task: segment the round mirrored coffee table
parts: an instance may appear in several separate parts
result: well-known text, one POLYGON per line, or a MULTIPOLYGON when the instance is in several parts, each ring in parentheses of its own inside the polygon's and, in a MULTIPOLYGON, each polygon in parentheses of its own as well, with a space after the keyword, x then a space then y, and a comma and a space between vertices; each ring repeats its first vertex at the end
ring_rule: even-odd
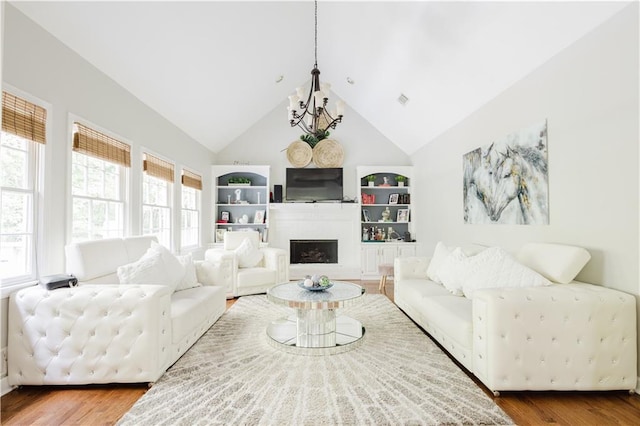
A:
POLYGON ((267 297, 271 302, 295 309, 295 314, 272 322, 267 328, 268 341, 274 346, 296 353, 310 355, 321 355, 341 353, 354 348, 361 342, 366 330, 358 320, 342 315, 336 315, 336 310, 343 307, 352 306, 362 301, 365 291, 363 287, 349 282, 333 281, 333 286, 327 290, 319 291, 312 291, 300 288, 296 282, 279 284, 267 290, 267 297))

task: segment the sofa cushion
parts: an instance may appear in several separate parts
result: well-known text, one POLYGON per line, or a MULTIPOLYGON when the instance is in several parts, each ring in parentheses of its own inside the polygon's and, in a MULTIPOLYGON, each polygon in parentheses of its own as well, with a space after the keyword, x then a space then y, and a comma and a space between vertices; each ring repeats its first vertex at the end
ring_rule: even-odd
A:
POLYGON ((153 252, 149 252, 137 261, 117 267, 117 274, 121 284, 156 284, 168 286, 172 291, 176 288, 170 281, 160 253, 153 252))
POLYGON ((238 287, 244 287, 244 288, 269 284, 274 284, 276 280, 276 270, 267 269, 262 267, 256 267, 254 268, 246 268, 238 271, 237 276, 237 283, 238 287))
POLYGON ((165 247, 153 240, 150 247, 145 255, 156 253, 160 254, 167 274, 167 280, 172 287, 175 289, 183 278, 185 274, 185 269, 180 261, 165 247))
POLYGON ((196 331, 198 326, 204 322, 211 312, 221 288, 212 286, 202 286, 202 287, 187 289, 173 293, 171 300, 172 343, 179 343, 187 334, 196 331))
POLYGON ((186 255, 178 256, 177 257, 181 264, 184 269, 184 274, 182 278, 178 284, 175 291, 180 291, 201 286, 201 285, 198 281, 196 269, 191 253, 186 255))
POLYGON ((153 242, 157 243, 157 237, 150 235, 146 235, 142 236, 137 236, 124 238, 123 241, 127 255, 128 259, 127 263, 134 262, 142 257, 151 246, 153 242))
POLYGON ((564 284, 569 283, 573 280, 591 258, 589 252, 584 248, 566 245, 546 243, 527 243, 517 252, 517 258, 520 262, 539 273, 551 281, 564 284))
POLYGON ((510 255, 502 249, 498 247, 491 247, 471 258, 466 262, 466 270, 463 285, 463 289, 464 295, 468 298, 472 298, 474 292, 480 289, 487 288, 522 287, 529 287, 550 285, 551 282, 533 270, 519 263, 510 255))
POLYGON ((449 295, 426 297, 421 300, 422 307, 421 311, 425 319, 435 327, 450 338, 454 339, 457 343, 470 350, 473 346, 472 300, 462 297, 458 297, 448 294, 449 295))
POLYGON ((87 241, 72 243, 65 247, 66 259, 66 272, 75 275, 79 281, 86 281, 106 275, 114 273, 118 266, 130 263, 123 240, 119 238, 108 239, 87 241))
POLYGON ((253 240, 249 238, 245 238, 239 246, 235 249, 235 253, 237 257, 238 261, 238 266, 241 268, 250 268, 255 266, 263 259, 263 254, 253 240))
POLYGON ((460 247, 458 247, 452 251, 442 263, 438 271, 438 276, 440 279, 442 284, 448 291, 454 295, 459 296, 463 296, 463 286, 468 260, 460 247))
POLYGON ((444 287, 442 285, 430 280, 420 279, 407 279, 402 281, 402 287, 397 287, 395 291, 398 291, 402 293, 402 298, 408 301, 413 300, 415 301, 420 300, 424 297, 439 296, 446 296, 450 295, 449 291, 444 287))
POLYGON ((443 263, 448 257, 450 255, 451 251, 445 244, 439 241, 436 245, 435 249, 427 270, 427 277, 431 280, 437 283, 441 283, 441 278, 437 275, 440 268, 443 263))

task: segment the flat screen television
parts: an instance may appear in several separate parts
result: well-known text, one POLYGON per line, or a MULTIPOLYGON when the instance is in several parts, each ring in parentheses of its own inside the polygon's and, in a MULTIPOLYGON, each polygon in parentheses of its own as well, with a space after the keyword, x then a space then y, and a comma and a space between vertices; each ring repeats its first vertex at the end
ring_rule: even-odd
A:
POLYGON ((343 168, 286 168, 286 201, 293 202, 307 202, 340 201, 343 199, 343 168))

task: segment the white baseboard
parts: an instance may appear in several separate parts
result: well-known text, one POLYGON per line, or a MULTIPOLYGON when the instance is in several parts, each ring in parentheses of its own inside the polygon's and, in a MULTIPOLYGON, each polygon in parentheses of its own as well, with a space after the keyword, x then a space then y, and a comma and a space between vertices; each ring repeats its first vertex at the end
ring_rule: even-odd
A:
POLYGON ((6 376, 0 380, 0 396, 2 396, 8 393, 14 389, 14 387, 10 386, 8 382, 8 377, 6 376))

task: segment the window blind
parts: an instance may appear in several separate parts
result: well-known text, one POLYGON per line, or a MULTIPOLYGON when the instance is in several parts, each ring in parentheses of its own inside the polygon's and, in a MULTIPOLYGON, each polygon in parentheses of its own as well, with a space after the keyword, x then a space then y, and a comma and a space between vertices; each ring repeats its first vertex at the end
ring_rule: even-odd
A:
POLYGON ((145 153, 143 163, 143 171, 149 175, 169 182, 173 184, 174 178, 174 165, 150 154, 145 153))
POLYGON ((120 141, 88 127, 76 122, 74 126, 73 150, 81 153, 118 164, 125 167, 130 167, 131 161, 130 146, 120 141))
POLYGON ((9 93, 3 91, 2 102, 2 130, 32 141, 44 144, 46 143, 46 109, 32 103, 9 93))
POLYGON ((193 189, 202 190, 202 180, 201 176, 197 174, 184 169, 183 168, 182 175, 182 184, 185 186, 193 188, 193 189))

